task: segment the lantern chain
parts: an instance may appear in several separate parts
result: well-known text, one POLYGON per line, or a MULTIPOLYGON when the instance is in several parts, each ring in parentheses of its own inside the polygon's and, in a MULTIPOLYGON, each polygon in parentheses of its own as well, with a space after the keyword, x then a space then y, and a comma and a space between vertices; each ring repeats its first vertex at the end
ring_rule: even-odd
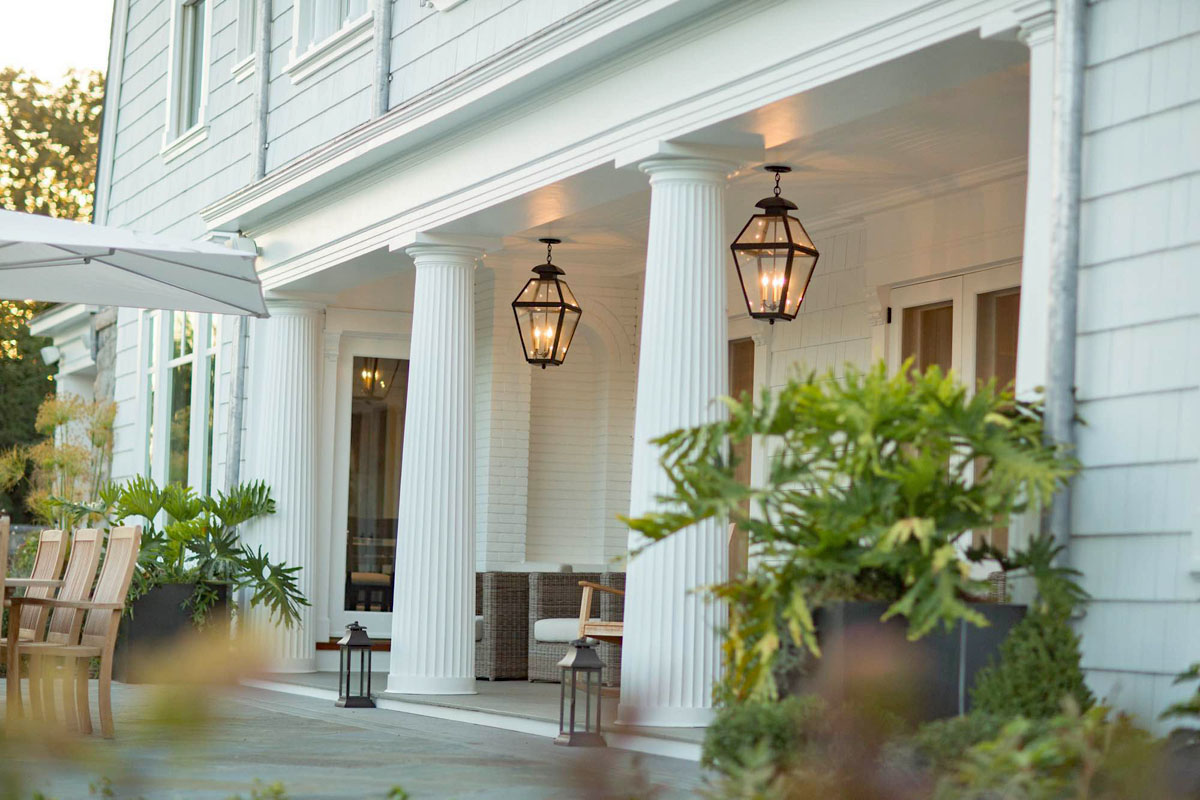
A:
POLYGON ((781 179, 781 173, 776 171, 775 176, 774 196, 779 197, 781 193, 780 181, 781 179))
POLYGON ((552 243, 548 242, 546 244, 547 249, 546 254, 546 263, 548 264, 552 263, 552 259, 551 255, 552 251, 552 243))

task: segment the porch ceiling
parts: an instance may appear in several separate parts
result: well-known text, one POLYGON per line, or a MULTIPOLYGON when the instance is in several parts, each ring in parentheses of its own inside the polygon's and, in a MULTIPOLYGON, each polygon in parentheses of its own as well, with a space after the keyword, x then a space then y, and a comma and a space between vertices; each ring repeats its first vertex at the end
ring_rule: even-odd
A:
MULTIPOLYGON (((1027 50, 1017 43, 985 40, 965 35, 681 137, 680 141, 710 144, 762 142, 767 162, 786 163, 795 171, 784 179, 784 194, 799 205, 798 215, 812 230, 826 227, 873 210, 937 194, 992 173, 1022 172, 1027 150, 1028 69, 1027 50)), ((499 237, 504 249, 488 254, 491 265, 519 267, 542 260, 544 249, 538 237, 563 238, 560 260, 573 273, 619 276, 639 273, 644 266, 650 195, 645 177, 634 167, 615 169, 610 163, 461 217, 437 232, 499 237)), ((402 254, 377 251, 287 285, 288 290, 349 307, 411 310, 412 272, 402 254)), ((755 165, 735 173, 726 196, 728 237, 734 237, 755 202, 770 192, 770 179, 755 165)))

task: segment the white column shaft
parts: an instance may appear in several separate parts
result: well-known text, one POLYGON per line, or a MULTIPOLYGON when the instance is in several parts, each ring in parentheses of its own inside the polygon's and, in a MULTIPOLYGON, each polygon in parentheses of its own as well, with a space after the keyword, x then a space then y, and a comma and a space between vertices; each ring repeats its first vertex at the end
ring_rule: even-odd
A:
MULTIPOLYGON (((641 166, 649 174, 652 194, 638 376, 630 512, 634 517, 659 507, 656 497, 669 491, 669 482, 658 462, 660 451, 650 440, 673 430, 719 419, 724 412, 717 398, 727 393, 726 251, 723 194, 729 164, 699 158, 654 159, 641 166)), ((712 519, 681 532, 631 558, 628 568, 619 722, 630 724, 665 726, 700 726, 711 719, 713 685, 720 675, 719 627, 723 608, 694 590, 726 580, 727 555, 725 523, 712 519)), ((645 544, 640 534, 630 533, 630 551, 645 544)))
POLYGON ((443 245, 418 245, 408 249, 417 266, 399 506, 395 597, 388 692, 422 694, 474 693, 474 569, 475 563, 473 393, 474 357, 474 267, 478 249, 443 245))
POLYGON ((1035 16, 1025 21, 1020 34, 1030 51, 1029 140, 1028 144, 1026 201, 1016 380, 1016 394, 1024 399, 1034 396, 1036 389, 1046 385, 1051 252, 1052 192, 1052 141, 1054 73, 1053 12, 1048 5, 1044 12, 1039 4, 1030 3, 1035 16))
MULTIPOLYGON (((270 318, 256 322, 256 362, 251 384, 255 399, 255 412, 250 432, 253 439, 245 480, 263 480, 270 488, 276 503, 276 513, 254 522, 246 538, 253 547, 260 545, 273 561, 301 567, 297 582, 302 595, 316 603, 317 571, 314 544, 317 514, 316 454, 319 396, 320 348, 324 314, 319 307, 304 303, 268 302, 270 318)), ((302 607, 300 624, 290 628, 270 624, 272 668, 282 671, 311 671, 315 669, 315 632, 313 606, 302 607)), ((255 612, 252 617, 260 624, 266 624, 266 612, 255 612)))

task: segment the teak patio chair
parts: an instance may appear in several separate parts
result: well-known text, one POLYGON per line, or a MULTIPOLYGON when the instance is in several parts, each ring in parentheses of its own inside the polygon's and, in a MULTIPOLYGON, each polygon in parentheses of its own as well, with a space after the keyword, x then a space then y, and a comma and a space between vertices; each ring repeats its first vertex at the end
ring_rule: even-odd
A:
MULTIPOLYGON (((50 641, 38 642, 18 642, 15 653, 31 655, 31 660, 39 661, 44 658, 61 659, 65 670, 62 695, 65 718, 70 726, 73 716, 79 729, 86 733, 92 732, 88 694, 88 669, 92 658, 100 658, 98 698, 102 736, 112 739, 114 731, 111 709, 111 685, 113 652, 121 615, 140 549, 141 526, 113 528, 109 535, 103 564, 90 602, 49 599, 14 599, 14 606, 27 603, 48 605, 57 611, 68 609, 86 612, 77 644, 50 641)), ((30 673, 30 688, 31 698, 38 690, 42 676, 31 662, 30 673)), ((16 623, 9 623, 11 632, 16 623)))
POLYGON ((621 589, 586 580, 582 580, 577 583, 583 590, 580 607, 579 628, 579 637, 592 639, 613 644, 621 644, 623 639, 623 621, 614 621, 591 618, 590 613, 592 606, 594 592, 599 591, 624 598, 625 592, 621 589))
MULTIPOLYGON (((46 530, 41 533, 30 577, 25 579, 0 575, 0 592, 22 587, 26 588, 25 595, 35 597, 49 597, 60 582, 59 577, 65 553, 63 532, 58 530, 46 530)), ((20 636, 22 640, 35 640, 41 637, 45 622, 45 609, 30 607, 22 611, 20 618, 20 636)), ((0 539, 4 540, 0 547, 0 552, 7 553, 8 517, 0 518, 0 527, 5 528, 0 533, 0 539)), ((6 683, 10 690, 8 696, 11 702, 19 681, 19 677, 14 677, 6 683)), ((7 637, 0 637, 0 652, 6 651, 7 637)))
MULTIPOLYGON (((95 577, 100 554, 101 534, 97 529, 79 529, 74 533, 65 572, 58 588, 57 599, 73 602, 88 599, 95 577)), ((78 635, 80 616, 76 610, 65 608, 52 609, 48 605, 30 604, 20 609, 19 616, 15 611, 10 614, 10 636, 13 618, 20 618, 20 641, 46 641, 64 644, 72 642, 78 635), (44 615, 47 611, 51 613, 48 632, 44 632, 44 616, 37 620, 31 620, 29 612, 38 612, 44 615)), ((8 650, 7 708, 10 718, 21 711, 19 667, 19 655, 15 647, 8 650)), ((35 716, 42 717, 41 697, 31 692, 31 709, 35 716)), ((30 588, 25 596, 31 599, 37 597, 30 588)), ((23 598, 18 600, 18 606, 26 602, 23 598)), ((7 647, 7 635, 1 642, 7 647)), ((37 570, 37 559, 35 558, 35 574, 37 570)), ((58 556, 61 563, 62 552, 58 556)))

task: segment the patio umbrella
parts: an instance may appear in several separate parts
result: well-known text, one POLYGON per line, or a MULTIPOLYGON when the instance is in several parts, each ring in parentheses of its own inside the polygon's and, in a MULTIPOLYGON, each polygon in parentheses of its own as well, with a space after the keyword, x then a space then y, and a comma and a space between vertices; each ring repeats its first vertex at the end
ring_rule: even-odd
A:
POLYGON ((20 212, 0 211, 0 298, 181 310, 267 317, 260 284, 254 268, 254 254, 211 243, 180 240, 20 212))

